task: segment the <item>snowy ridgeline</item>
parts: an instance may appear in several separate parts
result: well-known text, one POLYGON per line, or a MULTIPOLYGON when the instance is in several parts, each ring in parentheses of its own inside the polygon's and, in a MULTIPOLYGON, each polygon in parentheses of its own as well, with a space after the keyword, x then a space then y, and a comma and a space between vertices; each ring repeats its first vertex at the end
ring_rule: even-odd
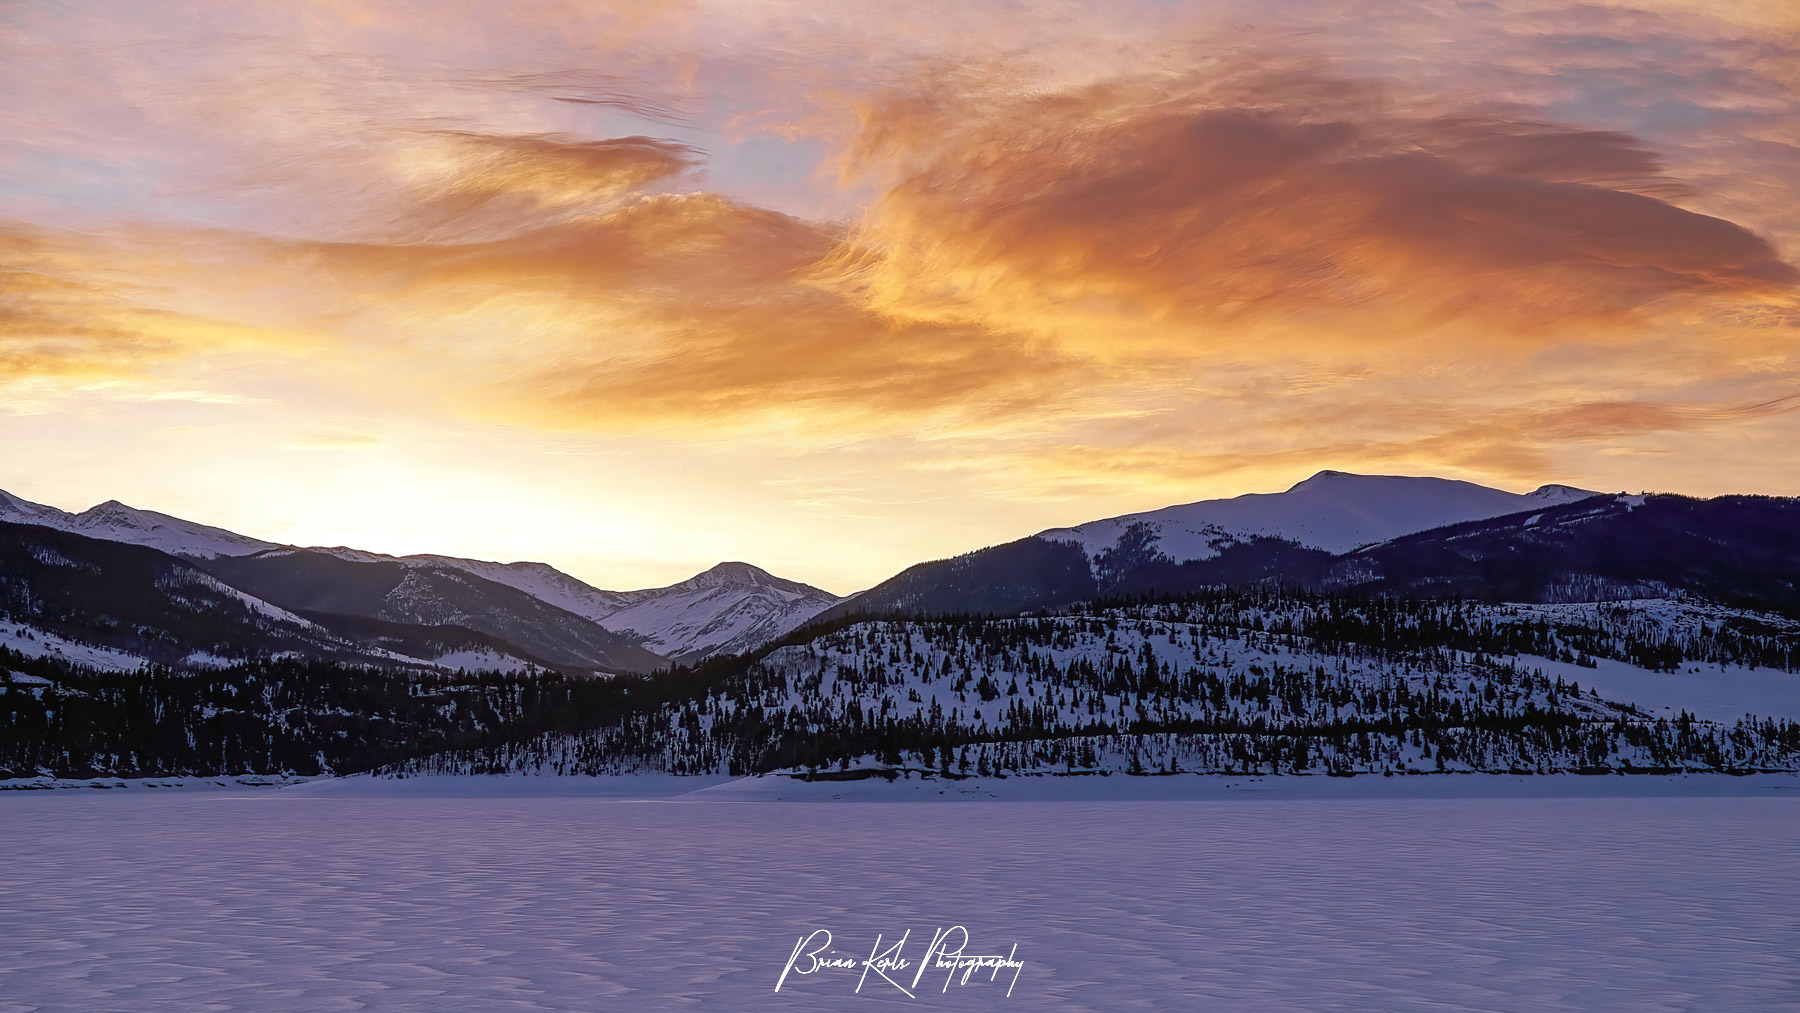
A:
POLYGON ((600 773, 647 769, 682 773, 784 771, 837 777, 884 769, 954 776, 996 773, 1355 772, 1422 771, 1794 770, 1800 759, 1800 623, 1681 601, 1519 606, 1222 592, 1179 603, 1131 606, 1057 617, 857 623, 712 674, 694 694, 593 731, 440 754, 394 768, 412 772, 600 773))

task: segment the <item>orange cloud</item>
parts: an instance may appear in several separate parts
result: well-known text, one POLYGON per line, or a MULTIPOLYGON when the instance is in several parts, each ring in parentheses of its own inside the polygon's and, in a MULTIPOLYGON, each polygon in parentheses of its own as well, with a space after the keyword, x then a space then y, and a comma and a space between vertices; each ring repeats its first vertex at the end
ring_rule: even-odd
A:
MULTIPOLYGON (((1244 394, 1266 389, 1287 367, 1247 348, 1264 322, 1315 319, 1353 338, 1380 334, 1424 362, 1437 329, 1455 323, 1459 336, 1536 334, 1582 343, 1594 332, 1641 334, 1654 314, 1699 305, 1748 308, 1783 295, 1800 275, 1748 230, 1670 204, 1686 193, 1633 138, 1488 111, 1399 110, 1378 92, 1305 69, 1111 82, 972 117, 948 99, 891 103, 870 113, 858 165, 897 175, 868 224, 849 230, 706 194, 641 194, 693 163, 692 149, 637 137, 591 142, 453 134, 440 181, 420 189, 477 221, 503 199, 556 210, 561 219, 482 242, 272 244, 271 264, 317 268, 344 290, 321 329, 361 319, 357 333, 392 355, 415 357, 457 404, 557 428, 730 426, 770 421, 823 426, 849 440, 921 425, 983 430, 1112 419, 1135 429, 1220 424, 1171 412, 1195 377, 1243 356, 1233 383, 1244 394)), ((1403 429, 1458 426, 1453 410, 1429 417, 1366 401, 1355 410, 1403 429)), ((1322 420, 1312 407, 1264 430, 1299 448, 1322 420)), ((1336 354, 1328 343, 1277 350, 1326 363, 1336 354)), ((1391 367, 1348 366, 1378 381, 1391 367)), ((1431 444, 1453 457, 1464 436, 1431 444)), ((513 203, 513 224, 535 220, 513 203)), ((1406 454, 1427 446, 1406 436, 1406 454)))
POLYGON ((927 416, 993 417, 1057 397, 1074 364, 1043 342, 964 326, 898 320, 873 311, 852 294, 815 283, 813 272, 844 241, 840 230, 710 195, 646 196, 593 215, 497 240, 470 244, 312 244, 289 248, 364 292, 359 298, 394 307, 415 351, 423 343, 512 414, 555 425, 669 425, 825 417, 841 424, 902 416, 914 424, 927 416), (443 335, 446 317, 469 320, 473 330, 443 335), (534 335, 528 348, 517 348, 520 331, 534 335))
POLYGON ((135 363, 172 353, 171 342, 149 334, 138 325, 149 312, 130 303, 116 280, 98 277, 93 263, 68 241, 0 227, 0 381, 32 376, 113 375, 129 371, 135 363))
POLYGON ((461 131, 424 131, 403 134, 387 166, 417 204, 408 214, 414 227, 429 235, 448 229, 465 233, 472 227, 513 231, 546 213, 588 214, 615 199, 676 176, 699 162, 699 151, 673 140, 637 136, 583 141, 552 135, 500 135, 461 131))
POLYGON ((632 553, 821 560, 819 545, 868 545, 821 562, 848 587, 907 561, 1095 516, 1285 484, 1323 467, 1456 474, 1476 480, 1795 491, 1800 307, 1800 23, 1793 0, 1426 0, 1346 6, 1338 0, 903 5, 518 3, 446 9, 410 1, 218 6, 35 5, 1 24, 0 218, 36 223, 0 229, 0 405, 19 475, 55 474, 59 459, 92 457, 89 502, 159 482, 228 502, 254 484, 257 514, 338 503, 373 548, 415 543, 420 494, 451 505, 443 529, 493 530, 562 470, 565 508, 526 553, 629 543, 632 553), (725 548, 747 528, 781 533, 781 552, 725 548))
MULTIPOLYGON (((361 39, 358 58, 322 64, 295 117, 262 114, 290 86, 284 72, 252 75, 253 90, 163 110, 170 123, 198 108, 222 113, 195 154, 240 174, 217 190, 251 209, 227 228, 164 231, 165 258, 143 257, 115 274, 159 291, 166 322, 112 312, 125 287, 12 296, 4 326, 60 320, 60 352, 34 345, 31 361, 72 363, 214 350, 221 336, 188 324, 202 317, 308 334, 322 369, 413 404, 566 430, 765 431, 767 423, 816 441, 854 443, 922 429, 941 452, 945 436, 1015 439, 1018 454, 1075 462, 1111 482, 1129 461, 1159 461, 1170 484, 1253 460, 1374 455, 1509 472, 1546 465, 1556 445, 1699 424, 1662 404, 1715 403, 1718 393, 1613 388, 1632 370, 1717 377, 1781 369, 1800 272, 1705 180, 1667 171, 1662 146, 1611 123, 1592 129, 1547 111, 1550 90, 1589 71, 1575 29, 1637 37, 1654 18, 1509 19, 1505 73, 1543 72, 1539 82, 1494 104, 1281 55, 1217 56, 1196 42, 1156 48, 1124 31, 1094 45, 1068 23, 1033 11, 1028 34, 1073 61, 1000 56, 1007 14, 969 13, 982 38, 954 36, 935 20, 903 16, 905 45, 875 55, 880 17, 733 23, 727 41, 681 49, 682 18, 647 26, 618 64, 619 39, 521 60, 552 39, 588 36, 544 10, 508 57, 475 64, 447 102, 443 66, 379 48, 416 27, 410 15, 361 39), (857 224, 800 219, 719 193, 668 193, 701 180, 729 191, 728 172, 692 173, 704 156, 775 124, 842 153, 849 195, 870 187, 870 213, 857 224), (1600 346, 1623 357, 1617 370, 1572 380, 1555 354, 1600 346), (686 140, 636 136, 584 139, 619 116, 647 117, 686 140), (1355 391, 1308 392, 1293 377, 1355 375, 1355 391), (1449 394, 1428 404, 1408 384, 1427 373, 1449 394), (862 116, 847 136, 835 102, 848 96, 862 116), (1581 50, 1561 69, 1543 56, 1557 47, 1581 50)), ((1704 82, 1720 51, 1709 40, 1681 53, 1682 80, 1704 82)), ((1721 109, 1766 86, 1767 75, 1717 83, 1721 109)), ((327 35, 271 47, 297 61, 337 35, 327 35)))
POLYGON ((1734 223, 1688 211, 1673 202, 1685 192, 1641 145, 1617 132, 1580 130, 1510 113, 1438 109, 1306 66, 1263 60, 1248 68, 1120 78, 1046 94, 987 84, 945 83, 871 104, 847 171, 885 187, 859 240, 881 254, 853 274, 888 312, 940 319, 1002 320, 1023 315, 1042 321, 1101 308, 1120 325, 1165 317, 1209 327, 1320 318, 1340 334, 1413 333, 1454 321, 1473 320, 1490 334, 1532 335, 1645 322, 1649 315, 1708 299, 1752 300, 1790 295, 1800 276, 1767 241, 1734 223))
MULTIPOLYGON (((50 231, 0 222, 0 388, 19 381, 36 392, 26 399, 35 402, 48 387, 110 389, 124 399, 175 397, 193 401, 192 380, 175 380, 170 373, 237 355, 268 370, 330 348, 329 340, 287 328, 288 317, 277 310, 257 320, 233 311, 239 306, 273 303, 271 291, 245 291, 260 284, 259 266, 227 254, 243 252, 244 242, 218 248, 219 233, 179 228, 142 228, 107 237, 50 231), (219 277, 221 263, 231 268, 230 277, 219 277), (230 292, 231 300, 208 297, 230 292)), ((208 398, 230 402, 236 396, 224 391, 208 398)))

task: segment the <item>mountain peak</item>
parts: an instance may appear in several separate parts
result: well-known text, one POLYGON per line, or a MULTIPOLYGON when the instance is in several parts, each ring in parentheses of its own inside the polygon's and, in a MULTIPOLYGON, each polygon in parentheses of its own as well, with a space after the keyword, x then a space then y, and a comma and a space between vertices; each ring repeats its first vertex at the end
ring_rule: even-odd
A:
POLYGON ((91 537, 143 545, 179 555, 205 559, 247 554, 277 547, 273 543, 154 511, 132 507, 115 499, 110 499, 67 519, 66 529, 91 537))
POLYGON ((642 596, 681 589, 689 591, 713 591, 719 589, 742 590, 752 594, 766 594, 754 589, 764 589, 784 595, 835 600, 836 596, 806 584, 777 576, 755 565, 740 561, 724 561, 686 580, 665 588, 624 593, 631 596, 642 596))
POLYGON ((60 509, 28 501, 0 489, 0 520, 22 523, 61 527, 67 525, 70 515, 60 509))
POLYGON ((778 578, 757 566, 741 561, 723 561, 695 576, 689 581, 700 586, 716 586, 731 585, 736 586, 765 585, 781 583, 778 578))
POLYGON ((1599 495, 1597 492, 1563 484, 1546 484, 1526 495, 1528 499, 1553 503, 1571 502, 1599 495))
POLYGON ((82 512, 79 516, 92 519, 137 518, 144 516, 146 512, 131 507, 115 499, 109 499, 82 512))
POLYGON ((1380 475, 1370 475, 1327 469, 1318 472, 1312 476, 1290 487, 1287 492, 1295 492, 1352 486, 1363 486, 1392 483, 1420 483, 1455 482, 1453 480, 1423 477, 1380 475))
POLYGON ((725 561, 671 586, 620 593, 628 603, 604 617, 607 628, 644 635, 646 646, 681 662, 717 653, 742 653, 785 634, 839 600, 837 596, 806 584, 776 576, 757 566, 740 561, 725 561))
POLYGON ((1345 472, 1327 469, 1319 471, 1310 477, 1291 486, 1288 491, 1292 492, 1327 484, 1345 478, 1358 477, 1345 472))

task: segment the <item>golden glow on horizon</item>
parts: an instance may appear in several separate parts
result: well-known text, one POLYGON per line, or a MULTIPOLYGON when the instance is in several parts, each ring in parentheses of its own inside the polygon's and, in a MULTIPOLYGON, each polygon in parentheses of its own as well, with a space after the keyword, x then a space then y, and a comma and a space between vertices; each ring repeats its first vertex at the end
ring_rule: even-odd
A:
POLYGON ((654 586, 735 557, 844 593, 916 562, 1094 517, 1288 485, 1320 469, 1447 475, 1522 489, 1550 480, 1601 488, 1800 493, 1800 18, 1786 2, 1506 0, 1477 9, 1446 0, 1379 6, 1347 25, 1331 3, 1051 4, 1018 7, 673 3, 576 11, 555 2, 461 6, 457 16, 400 1, 300 8, 192 5, 29 9, 0 25, 0 194, 0 488, 70 509, 113 498, 276 540, 553 562, 603 587, 654 586))

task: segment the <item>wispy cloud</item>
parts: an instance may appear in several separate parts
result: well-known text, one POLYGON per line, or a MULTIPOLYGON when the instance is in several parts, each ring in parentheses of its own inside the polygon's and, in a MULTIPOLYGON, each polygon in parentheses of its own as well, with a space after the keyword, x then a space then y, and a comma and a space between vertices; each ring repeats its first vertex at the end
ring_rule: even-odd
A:
POLYGON ((1765 239, 1734 223, 1689 211, 1667 200, 1685 191, 1638 141, 1627 136, 1480 110, 1449 109, 1310 66, 1265 59, 1202 73, 1115 78, 1063 92, 1016 95, 990 84, 903 94, 872 105, 851 169, 880 176, 886 186, 860 239, 880 253, 854 275, 892 312, 955 319, 1077 320, 1082 328, 1111 325, 1126 342, 1135 322, 1173 317, 1186 327, 1240 327, 1263 320, 1313 320, 1345 338, 1415 333, 1450 322, 1472 319, 1493 336, 1567 337, 1571 329, 1643 324, 1647 316, 1704 300, 1788 297, 1800 275, 1765 239))

